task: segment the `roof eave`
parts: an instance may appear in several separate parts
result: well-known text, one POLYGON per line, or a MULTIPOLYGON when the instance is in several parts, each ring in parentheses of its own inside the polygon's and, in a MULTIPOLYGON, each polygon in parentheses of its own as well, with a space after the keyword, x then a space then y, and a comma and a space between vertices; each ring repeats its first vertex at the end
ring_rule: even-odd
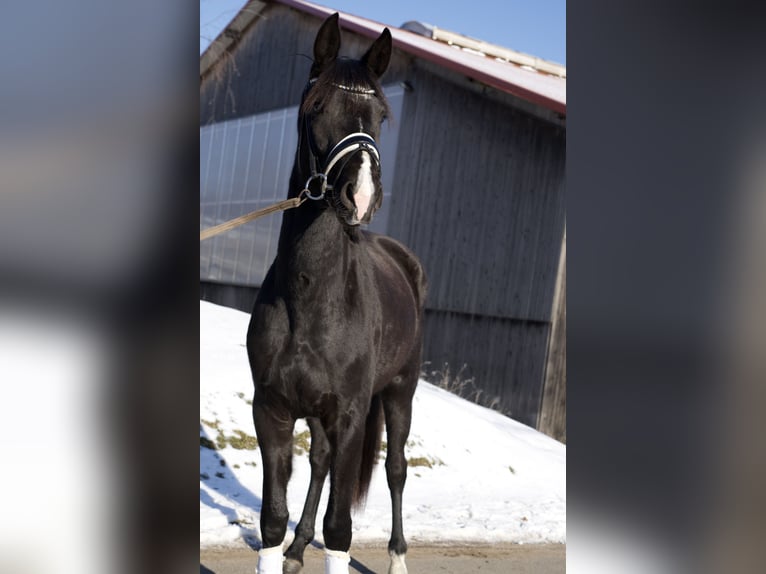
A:
POLYGON ((251 0, 242 7, 230 22, 226 25, 218 36, 209 44, 200 57, 200 78, 204 77, 221 57, 224 54, 236 43, 244 32, 260 15, 263 9, 270 3, 258 0, 251 0))
MULTIPOLYGON (((555 89, 536 90, 529 86, 527 81, 517 81, 507 80, 485 72, 478 68, 471 67, 444 56, 435 51, 426 50, 418 44, 424 41, 434 41, 409 31, 394 27, 390 27, 392 34, 394 46, 417 57, 429 60, 500 91, 506 92, 566 117, 566 79, 556 79, 555 89)), ((200 61, 200 78, 204 77, 221 57, 225 53, 238 41, 239 37, 258 17, 268 4, 278 3, 294 9, 323 19, 335 12, 335 10, 300 0, 274 0, 270 2, 251 0, 239 12, 202 54, 200 61)), ((343 28, 366 37, 376 38, 387 25, 340 12, 340 23, 343 28)), ((536 74, 537 72, 521 71, 525 73, 536 74)), ((449 50, 446 44, 439 44, 449 50)))
MULTIPOLYGON (((534 104, 544 107, 562 115, 566 115, 565 80, 560 79, 564 86, 561 94, 557 96, 547 95, 533 90, 520 83, 505 81, 476 69, 461 65, 447 58, 436 55, 419 47, 415 41, 408 41, 408 36, 419 39, 424 37, 402 29, 389 27, 392 33, 394 46, 399 48, 418 57, 427 59, 477 80, 493 88, 510 93, 534 104)), ((340 23, 342 27, 358 34, 373 38, 377 37, 387 25, 382 24, 340 12, 340 23)), ((335 12, 335 10, 300 0, 274 0, 278 3, 321 18, 325 18, 335 12)))

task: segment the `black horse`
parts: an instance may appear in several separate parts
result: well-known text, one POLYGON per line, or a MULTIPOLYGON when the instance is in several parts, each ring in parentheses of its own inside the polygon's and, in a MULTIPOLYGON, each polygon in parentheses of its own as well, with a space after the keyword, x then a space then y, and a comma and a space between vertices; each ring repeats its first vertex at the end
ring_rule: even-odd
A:
POLYGON ((337 58, 341 40, 337 13, 323 23, 314 42, 314 60, 298 113, 299 142, 290 181, 289 198, 304 194, 310 199, 284 215, 276 257, 259 291, 248 330, 247 347, 254 383, 253 415, 263 462, 262 549, 259 554, 259 573, 301 571, 305 546, 312 541, 321 488, 329 470, 331 490, 323 524, 326 573, 348 572, 352 528, 351 509, 364 503, 379 449, 384 417, 387 434, 386 472, 392 501, 392 530, 389 546, 392 574, 406 573, 404 558, 407 548, 402 529, 402 496, 407 468, 404 450, 410 428, 413 397, 421 365, 422 319, 427 280, 415 255, 393 239, 360 230, 359 223, 368 222, 382 201, 379 157, 376 140, 389 109, 378 80, 388 67, 392 49, 391 33, 386 28, 360 60, 337 58), (288 520, 286 489, 291 473, 293 429, 297 418, 306 418, 311 432, 311 483, 293 543, 281 557, 288 520))

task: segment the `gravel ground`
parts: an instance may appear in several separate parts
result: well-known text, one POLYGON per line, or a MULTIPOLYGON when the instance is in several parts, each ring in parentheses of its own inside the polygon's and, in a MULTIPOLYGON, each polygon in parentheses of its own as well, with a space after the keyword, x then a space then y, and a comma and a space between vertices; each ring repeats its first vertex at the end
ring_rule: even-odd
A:
MULTIPOLYGON (((432 547, 411 545, 406 560, 410 574, 450 573, 455 574, 466 574, 478 572, 485 574, 558 574, 565 573, 566 546, 550 544, 526 545, 432 547)), ((200 574, 254 574, 257 561, 257 553, 249 548, 241 549, 207 549, 200 552, 200 574)), ((351 574, 386 574, 389 562, 386 549, 382 547, 352 547, 351 574)), ((304 574, 323 574, 323 551, 310 545, 305 552, 304 574)))

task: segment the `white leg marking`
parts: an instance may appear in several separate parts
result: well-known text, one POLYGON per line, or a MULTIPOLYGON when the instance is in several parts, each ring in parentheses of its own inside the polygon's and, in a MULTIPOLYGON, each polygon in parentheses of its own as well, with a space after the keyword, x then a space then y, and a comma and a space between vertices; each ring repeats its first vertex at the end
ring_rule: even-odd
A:
POLYGON ((325 574, 349 574, 349 570, 350 556, 349 552, 336 551, 325 548, 325 574))
POLYGON ((282 574, 282 566, 283 560, 282 549, 282 545, 268 548, 262 548, 258 553, 259 558, 257 567, 256 574, 282 574))
POLYGON ((390 556, 391 560, 389 569, 387 574, 406 574, 408 573, 405 562, 405 554, 400 555, 390 552, 390 556))
POLYGON ((369 208, 375 189, 372 174, 372 170, 369 152, 362 152, 362 164, 358 173, 358 177, 354 192, 354 202, 356 206, 356 216, 358 220, 362 220, 369 208))

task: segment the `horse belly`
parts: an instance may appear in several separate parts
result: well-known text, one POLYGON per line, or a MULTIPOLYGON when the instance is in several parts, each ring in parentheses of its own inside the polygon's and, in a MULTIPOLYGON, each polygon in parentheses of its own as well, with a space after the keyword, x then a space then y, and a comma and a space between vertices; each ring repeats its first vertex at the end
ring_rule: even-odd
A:
POLYGON ((398 375, 413 368, 415 362, 419 371, 420 353, 420 329, 416 310, 410 305, 403 304, 399 306, 390 305, 397 312, 387 314, 382 321, 382 325, 376 360, 376 370, 377 374, 376 391, 385 386, 398 375))

